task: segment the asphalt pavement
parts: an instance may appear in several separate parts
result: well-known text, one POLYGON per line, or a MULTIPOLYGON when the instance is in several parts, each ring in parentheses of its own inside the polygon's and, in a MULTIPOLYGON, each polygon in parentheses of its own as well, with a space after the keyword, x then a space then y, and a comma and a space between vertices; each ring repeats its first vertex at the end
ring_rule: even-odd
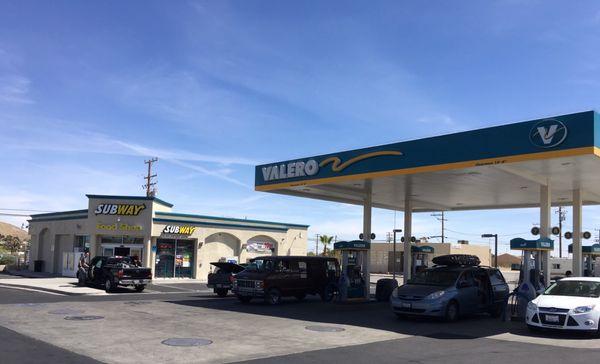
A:
POLYGON ((270 306, 258 301, 244 306, 232 297, 221 299, 209 292, 197 292, 193 286, 183 286, 177 293, 163 286, 166 291, 137 293, 129 291, 100 296, 74 296, 0 287, 0 363, 53 363, 138 362, 144 357, 155 362, 214 362, 307 363, 311 362, 352 363, 395 363, 399 362, 454 363, 588 363, 596 361, 600 354, 600 339, 588 336, 572 336, 568 334, 530 334, 521 322, 505 322, 483 315, 473 316, 452 324, 428 320, 397 320, 385 303, 350 304, 346 305, 324 304, 314 297, 301 302, 289 298, 280 306, 270 306), (189 348, 168 347, 160 344, 162 340, 172 337, 202 337, 214 341, 210 346, 189 348), (87 314, 104 316, 103 320, 77 323, 64 320, 63 316, 51 313, 59 310, 79 310, 87 314), (106 353, 101 348, 110 342, 122 342, 119 352, 106 353), (306 329, 311 326, 337 329, 341 332, 314 332, 306 329), (130 327, 137 335, 129 335, 126 327, 130 327))

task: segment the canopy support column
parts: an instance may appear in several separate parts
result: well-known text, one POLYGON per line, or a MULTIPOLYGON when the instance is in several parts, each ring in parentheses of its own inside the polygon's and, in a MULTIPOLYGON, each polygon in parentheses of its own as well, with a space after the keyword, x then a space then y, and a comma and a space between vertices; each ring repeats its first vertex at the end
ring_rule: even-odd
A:
MULTIPOLYGON (((549 182, 545 185, 540 186, 540 236, 543 238, 548 238, 551 234, 551 191, 550 184, 549 182)), ((547 288, 550 284, 550 251, 543 251, 545 252, 540 252, 542 256, 542 261, 544 276, 544 284, 547 288)))
POLYGON ((403 258, 403 271, 404 283, 406 284, 411 277, 412 255, 411 248, 412 226, 412 202, 410 198, 410 192, 407 192, 405 196, 404 209, 404 235, 403 258))
MULTIPOLYGON (((372 180, 365 180, 365 195, 363 207, 363 229, 364 241, 371 242, 372 222, 372 180)), ((366 255, 366 260, 364 264, 365 290, 367 298, 370 296, 370 250, 367 250, 366 255)))
POLYGON ((582 240, 581 242, 582 234, 582 202, 581 189, 577 188, 573 190, 573 241, 573 276, 578 277, 582 277, 582 240))

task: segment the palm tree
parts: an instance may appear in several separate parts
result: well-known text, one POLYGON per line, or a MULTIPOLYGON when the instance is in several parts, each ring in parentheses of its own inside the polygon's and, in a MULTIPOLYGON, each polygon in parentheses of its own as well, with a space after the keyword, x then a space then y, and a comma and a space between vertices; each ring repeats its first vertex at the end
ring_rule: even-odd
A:
POLYGON ((326 255, 327 253, 327 247, 331 242, 333 240, 333 236, 321 235, 320 235, 319 239, 320 241, 323 245, 323 255, 326 255))

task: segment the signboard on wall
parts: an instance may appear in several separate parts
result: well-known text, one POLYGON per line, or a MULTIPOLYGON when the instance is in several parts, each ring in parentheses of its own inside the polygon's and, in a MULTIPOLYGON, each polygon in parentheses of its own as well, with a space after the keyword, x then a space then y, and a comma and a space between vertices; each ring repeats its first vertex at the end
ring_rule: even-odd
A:
POLYGON ((130 225, 125 223, 121 223, 105 224, 100 223, 96 224, 96 230, 115 231, 142 231, 143 229, 141 225, 130 225))
POLYGON ((255 241, 253 242, 248 242, 246 246, 246 248, 247 252, 252 253, 268 253, 270 254, 273 250, 275 245, 271 242, 261 242, 255 241))
POLYGON ((137 216, 146 208, 146 204, 98 204, 94 212, 95 215, 100 215, 133 216, 137 216))
POLYGON ((187 225, 166 225, 162 231, 160 236, 165 237, 178 238, 187 237, 191 235, 195 232, 196 228, 195 226, 187 225))

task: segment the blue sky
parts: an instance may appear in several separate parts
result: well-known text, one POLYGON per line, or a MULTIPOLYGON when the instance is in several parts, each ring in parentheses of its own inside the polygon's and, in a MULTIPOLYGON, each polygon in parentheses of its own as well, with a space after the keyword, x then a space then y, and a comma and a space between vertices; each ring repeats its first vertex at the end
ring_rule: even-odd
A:
MULTIPOLYGON (((126 1, 36 1, 0 2, 0 162, 5 172, 0 180, 0 207, 56 211, 86 207, 85 193, 142 195, 143 158, 158 155, 159 197, 174 203, 177 211, 311 224, 310 232, 354 238, 363 225, 358 207, 253 192, 255 164, 423 137, 552 115, 597 108, 600 77, 600 4, 589 0, 572 3, 555 1, 509 0, 505 1, 420 2, 298 1, 126 1)), ((447 213, 448 237, 488 244, 477 236, 486 231, 509 235, 527 232, 538 218, 536 209, 513 211, 447 213)), ((428 214, 415 215, 415 235, 439 235, 439 222, 428 214)), ((394 212, 375 210, 374 229, 380 239, 393 228, 394 212)), ((597 208, 586 206, 583 226, 590 230, 600 226, 597 208)), ((21 224, 25 219, 3 216, 0 220, 21 224)), ((396 215, 400 227, 402 213, 396 215)))

